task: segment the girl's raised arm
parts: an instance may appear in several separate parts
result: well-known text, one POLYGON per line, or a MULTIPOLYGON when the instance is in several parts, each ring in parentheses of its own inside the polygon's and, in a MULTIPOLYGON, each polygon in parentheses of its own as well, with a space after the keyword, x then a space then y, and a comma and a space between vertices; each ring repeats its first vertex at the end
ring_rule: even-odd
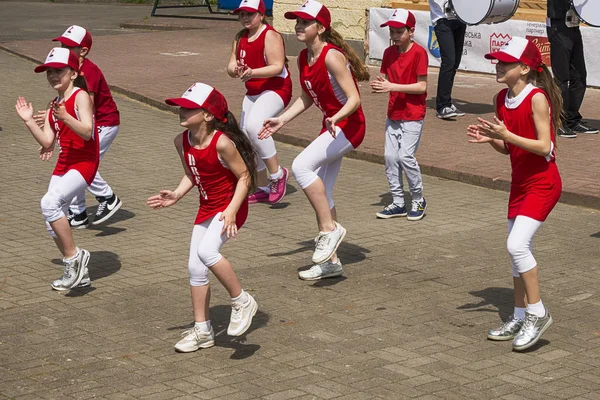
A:
POLYGON ((24 97, 18 97, 15 107, 18 114, 24 122, 26 126, 36 140, 43 148, 48 148, 54 145, 55 135, 50 127, 49 120, 49 112, 46 113, 44 127, 42 129, 38 126, 33 117, 33 108, 32 103, 28 103, 24 97))

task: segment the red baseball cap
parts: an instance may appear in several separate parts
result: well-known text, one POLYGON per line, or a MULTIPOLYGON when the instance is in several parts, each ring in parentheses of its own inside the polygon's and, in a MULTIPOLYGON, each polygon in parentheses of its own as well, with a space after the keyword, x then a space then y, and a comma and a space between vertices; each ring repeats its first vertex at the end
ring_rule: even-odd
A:
POLYGON ((170 98, 165 100, 166 104, 191 109, 204 109, 213 115, 220 121, 225 122, 227 112, 229 111, 227 101, 221 93, 213 87, 203 83, 198 82, 193 85, 179 98, 170 98))
POLYGON ((395 9, 393 13, 390 17, 388 21, 380 25, 380 27, 390 26, 392 27, 399 28, 406 27, 410 28, 414 28, 416 24, 416 20, 414 14, 407 10, 403 9, 395 9))
POLYGON ((486 54, 484 58, 491 60, 495 59, 503 62, 512 63, 520 62, 528 66, 533 69, 536 69, 542 65, 543 61, 541 53, 537 46, 532 42, 525 38, 514 36, 497 51, 486 54))
POLYGON ((331 18, 330 11, 324 5, 317 1, 312 0, 308 0, 296 11, 290 12, 286 12, 283 16, 287 19, 297 19, 299 18, 307 20, 315 20, 325 27, 327 29, 329 29, 331 25, 331 18))
POLYGON ((49 53, 46 58, 45 62, 34 69, 34 72, 38 73, 43 72, 50 68, 61 68, 70 67, 75 71, 79 72, 79 60, 77 56, 67 48, 54 47, 49 53))
POLYGON ((266 8, 263 0, 242 0, 238 8, 233 11, 234 15, 242 11, 246 11, 251 13, 258 12, 262 14, 266 14, 266 8))
POLYGON ((73 25, 64 32, 62 36, 53 39, 53 41, 58 41, 65 45, 69 47, 86 47, 91 50, 92 44, 92 37, 90 33, 85 29, 80 26, 73 25))

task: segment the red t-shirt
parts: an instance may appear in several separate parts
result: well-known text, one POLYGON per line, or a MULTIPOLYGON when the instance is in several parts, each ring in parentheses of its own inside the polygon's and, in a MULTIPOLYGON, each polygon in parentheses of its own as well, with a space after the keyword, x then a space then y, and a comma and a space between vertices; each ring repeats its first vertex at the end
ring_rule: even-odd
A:
MULTIPOLYGON (((252 69, 256 69, 268 66, 265 55, 265 42, 268 31, 273 31, 280 34, 269 25, 265 25, 263 30, 255 40, 251 42, 248 41, 248 32, 247 30, 239 40, 237 52, 237 59, 245 64, 252 69)), ((288 68, 285 67, 280 75, 268 78, 253 78, 245 82, 248 96, 259 95, 266 91, 273 91, 281 97, 286 107, 289 103, 292 95, 292 83, 288 68)))
MULTIPOLYGON (((72 169, 78 170, 88 184, 91 184, 97 171, 99 163, 99 147, 98 132, 94 123, 92 138, 86 141, 60 120, 55 120, 51 109, 48 117, 50 126, 56 136, 56 141, 59 151, 58 159, 52 175, 62 176, 72 169)), ((76 96, 82 89, 76 88, 64 103, 67 113, 79 120, 75 104, 76 96)), ((53 102, 59 101, 57 97, 53 102)))
POLYGON ((99 67, 89 60, 85 58, 80 68, 85 78, 89 93, 94 95, 94 99, 95 117, 97 126, 116 126, 120 125, 120 115, 112 96, 111 92, 104 76, 99 67))
MULTIPOLYGON (((388 79, 391 83, 404 84, 410 84, 417 83, 419 76, 426 76, 428 71, 428 60, 427 51, 417 44, 413 42, 412 47, 405 53, 401 53, 398 46, 392 45, 385 50, 380 70, 381 73, 387 75, 388 79)), ((400 120, 415 121, 424 119, 426 112, 426 103, 427 93, 419 94, 410 94, 399 92, 390 92, 387 115, 390 120, 400 120)))
MULTIPOLYGON (((223 165, 219 157, 217 149, 217 143, 220 136, 225 134, 219 130, 215 132, 209 145, 204 149, 197 149, 192 146, 189 141, 189 131, 186 130, 183 134, 183 155, 187 166, 194 179, 194 183, 198 188, 199 194, 200 206, 195 220, 195 224, 199 224, 220 212, 224 211, 229 205, 234 195, 238 180, 234 173, 223 165)), ((236 215, 236 225, 240 229, 247 217, 248 213, 248 203, 246 198, 240 207, 236 215)))

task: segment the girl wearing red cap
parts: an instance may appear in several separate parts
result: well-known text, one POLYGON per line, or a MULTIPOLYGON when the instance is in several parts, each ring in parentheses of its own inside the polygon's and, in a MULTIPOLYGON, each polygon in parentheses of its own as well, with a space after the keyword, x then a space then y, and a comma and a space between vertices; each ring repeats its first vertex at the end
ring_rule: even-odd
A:
POLYGON ((209 268, 230 294, 232 301, 232 312, 227 334, 238 337, 247 331, 257 310, 257 304, 253 297, 242 289, 230 262, 220 254, 220 248, 229 238, 234 237, 245 221, 248 213, 247 193, 255 185, 256 154, 248 138, 239 128, 222 94, 210 86, 202 83, 196 83, 185 92, 182 97, 167 99, 166 104, 179 106, 180 125, 187 129, 175 138, 175 146, 182 162, 185 173, 176 190, 161 190, 159 194, 149 198, 147 204, 154 209, 168 207, 176 203, 196 185, 201 199, 192 234, 188 266, 190 277, 191 293, 195 323, 193 328, 184 332, 184 338, 175 345, 176 351, 190 352, 214 346, 214 334, 209 317, 210 289, 208 275, 209 268))
POLYGON ((292 93, 292 85, 285 55, 284 43, 280 34, 265 22, 265 6, 263 0, 243 0, 234 12, 239 14, 240 21, 244 27, 236 36, 232 46, 232 51, 227 70, 231 77, 240 79, 245 83, 246 93, 243 103, 240 125, 242 130, 248 135, 259 155, 258 164, 258 190, 248 198, 250 203, 265 202, 276 204, 285 196, 289 170, 280 167, 273 138, 258 139, 258 134, 265 119, 276 116, 289 104, 292 93), (267 180, 267 168, 269 173, 267 180))
POLYGON ((322 128, 318 137, 299 154, 293 162, 292 169, 296 180, 303 190, 315 211, 320 232, 316 239, 316 248, 312 260, 315 265, 307 271, 302 271, 299 275, 301 279, 312 280, 342 275, 342 265, 336 254, 336 250, 346 234, 346 230, 337 222, 337 215, 332 196, 333 187, 341 166, 343 156, 360 145, 365 135, 365 119, 360 103, 360 96, 356 80, 363 81, 369 80, 369 71, 358 56, 331 26, 331 17, 328 9, 317 1, 306 1, 298 11, 285 13, 286 19, 296 19, 296 33, 298 40, 307 45, 298 58, 302 94, 289 109, 278 117, 265 120, 259 139, 268 137, 314 104, 323 112, 322 128))
POLYGON ((547 67, 543 64, 541 54, 536 45, 524 38, 514 37, 497 52, 487 54, 485 58, 497 60, 496 71, 496 80, 509 86, 495 96, 496 115, 493 123, 478 117, 479 125, 469 125, 468 134, 471 143, 489 143, 496 151, 510 156, 512 175, 508 211, 508 232, 507 248, 511 258, 515 305, 514 312, 500 327, 489 331, 488 338, 492 340, 513 340, 513 350, 521 351, 533 346, 553 321, 549 311, 544 307, 540 295, 537 263, 532 254, 532 242, 534 234, 541 226, 559 199, 562 188, 561 178, 555 162, 555 130, 561 127, 562 99, 560 91, 547 67))
POLYGON ((87 269, 90 253, 86 250, 76 247, 67 216, 69 204, 75 195, 86 188, 93 180, 98 168, 99 160, 98 133, 93 122, 93 109, 84 78, 79 73, 79 63, 77 57, 67 49, 54 48, 49 53, 44 64, 35 68, 35 73, 46 72, 49 84, 58 92, 58 97, 51 102, 45 118, 43 129, 38 126, 34 119, 32 104, 27 102, 25 98, 19 97, 16 104, 16 110, 35 139, 42 147, 40 158, 45 158, 44 149, 53 148, 56 141, 59 148, 59 156, 49 184, 48 190, 41 200, 41 208, 49 231, 63 257, 64 276, 52 282, 51 287, 56 290, 69 290, 80 285, 87 286, 90 282, 87 269))

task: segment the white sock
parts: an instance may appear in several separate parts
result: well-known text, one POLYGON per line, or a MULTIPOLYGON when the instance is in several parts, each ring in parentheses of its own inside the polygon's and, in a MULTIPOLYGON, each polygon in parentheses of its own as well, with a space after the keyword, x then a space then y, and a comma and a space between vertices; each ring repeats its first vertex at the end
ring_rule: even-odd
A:
POLYGON ((198 322, 196 320, 195 324, 195 328, 203 332, 210 332, 211 328, 211 324, 210 320, 206 320, 208 321, 198 322))
POLYGON ((248 301, 248 295, 242 288, 240 295, 234 298, 231 298, 232 302, 238 302, 244 304, 248 301))
POLYGON ((260 186, 257 188, 266 193, 270 193, 270 187, 268 186, 260 186))
POLYGON ((401 208, 404 207, 405 207, 405 203, 404 201, 400 202, 395 202, 394 200, 393 204, 401 208))
POLYGON ((78 248, 76 248, 76 254, 73 256, 69 258, 63 258, 64 261, 71 261, 75 260, 78 256, 80 252, 80 249, 78 248))
POLYGON ((277 173, 271 174, 270 175, 270 179, 273 180, 277 180, 283 177, 283 171, 281 167, 279 165, 277 173))
POLYGON ((514 316, 521 320, 525 320, 525 316, 526 308, 514 307, 514 316))
POLYGON ((529 304, 527 307, 527 312, 541 318, 545 316, 546 314, 546 310, 541 300, 540 301, 534 304, 529 304))

